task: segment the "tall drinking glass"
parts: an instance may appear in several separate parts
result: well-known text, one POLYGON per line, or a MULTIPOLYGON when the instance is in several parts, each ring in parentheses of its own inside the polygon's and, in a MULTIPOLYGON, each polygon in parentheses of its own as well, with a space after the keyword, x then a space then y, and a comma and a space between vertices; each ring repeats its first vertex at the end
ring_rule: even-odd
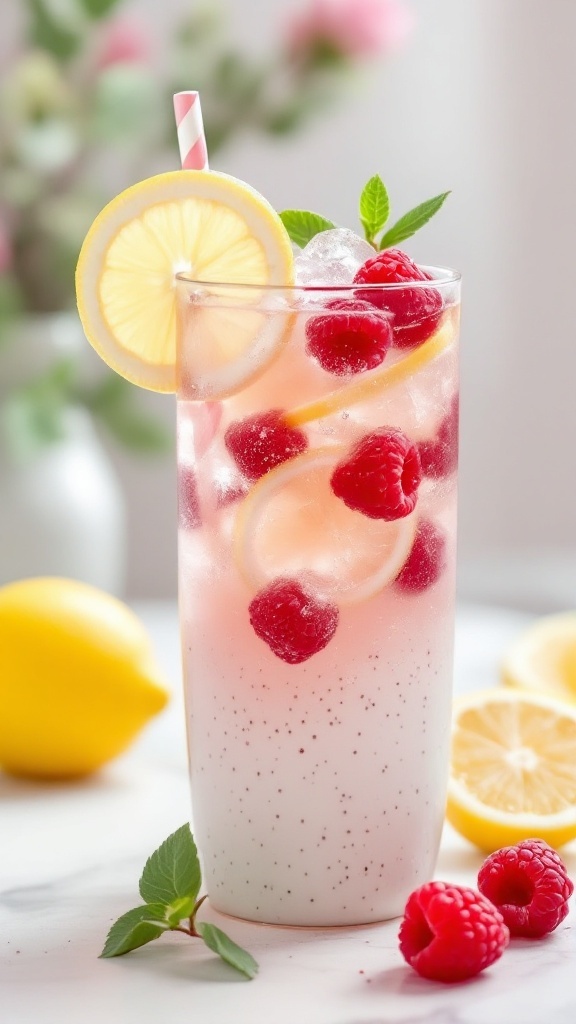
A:
POLYGON ((457 374, 459 275, 428 267, 432 281, 330 288, 261 288, 196 282, 180 275, 178 282, 179 593, 194 824, 211 904, 221 912, 256 921, 301 926, 346 925, 383 920, 401 914, 408 892, 432 876, 443 821, 448 761, 454 615, 458 391, 457 374), (367 334, 389 343, 395 325, 393 341, 379 365, 351 365, 347 343, 367 334), (429 310, 403 327, 399 309, 429 310))

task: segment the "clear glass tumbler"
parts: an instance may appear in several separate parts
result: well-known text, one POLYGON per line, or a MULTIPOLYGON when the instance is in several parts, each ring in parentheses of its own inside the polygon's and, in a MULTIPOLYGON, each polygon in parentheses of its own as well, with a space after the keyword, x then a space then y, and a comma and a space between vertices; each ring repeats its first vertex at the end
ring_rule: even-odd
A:
POLYGON ((448 763, 454 616, 458 406, 457 359, 459 275, 427 267, 432 280, 401 285, 322 288, 262 288, 195 282, 181 275, 178 282, 179 385, 178 396, 179 531, 179 592, 194 826, 211 904, 219 911, 250 920, 300 926, 348 925, 382 920, 401 914, 408 892, 432 876, 443 822, 448 763))

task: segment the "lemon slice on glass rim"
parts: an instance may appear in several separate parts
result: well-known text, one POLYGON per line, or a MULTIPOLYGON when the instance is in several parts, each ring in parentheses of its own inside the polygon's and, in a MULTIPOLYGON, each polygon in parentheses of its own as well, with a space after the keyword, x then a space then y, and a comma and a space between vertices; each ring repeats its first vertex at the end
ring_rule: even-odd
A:
POLYGON ((542 838, 553 846, 559 846, 576 837, 576 708, 549 697, 501 687, 469 694, 455 701, 453 722, 451 766, 448 791, 447 818, 457 831, 483 850, 489 852, 528 838, 542 838))
MULTIPOLYGON (((78 310, 88 340, 106 363, 129 381, 156 392, 173 392, 177 389, 176 316, 176 275, 183 272, 192 279, 252 286, 293 284, 293 260, 291 244, 283 224, 271 205, 251 187, 228 175, 215 171, 172 171, 149 178, 123 191, 100 212, 88 232, 79 255, 76 277, 78 310)), ((290 317, 268 317, 263 313, 231 309, 220 318, 216 313, 198 326, 199 349, 203 349, 194 398, 216 398, 238 389, 262 371, 281 349, 290 317)))
POLYGON ((308 578, 315 589, 342 605, 356 603, 372 597, 395 579, 407 559, 413 544, 417 525, 416 513, 391 522, 372 519, 348 508, 331 490, 330 479, 336 464, 348 451, 346 446, 335 445, 309 451, 288 460, 267 473, 256 482, 243 500, 236 517, 233 539, 234 556, 241 574, 252 590, 257 590, 279 577, 308 578))

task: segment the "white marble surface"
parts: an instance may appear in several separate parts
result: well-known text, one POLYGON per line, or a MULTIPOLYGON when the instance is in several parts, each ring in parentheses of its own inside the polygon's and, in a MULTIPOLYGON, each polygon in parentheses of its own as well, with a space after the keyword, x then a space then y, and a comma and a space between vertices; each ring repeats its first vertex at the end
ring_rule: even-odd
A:
MULTIPOLYGON (((129 754, 92 781, 70 786, 36 786, 0 777, 0 1021, 4 1024, 149 1024, 181 1020, 206 1024, 489 1024, 573 1024, 576 1019, 575 929, 571 917, 545 942, 515 941, 499 963, 472 982, 450 987, 422 981, 404 963, 396 946, 397 922, 353 929, 304 930, 271 928, 228 920, 223 926, 260 960, 260 974, 253 983, 244 980, 199 944, 174 934, 118 960, 97 959, 110 922, 138 902, 137 881, 145 858, 160 841, 189 817, 182 706, 179 691, 178 647, 175 609, 165 605, 139 607, 155 638, 160 657, 176 692, 169 710, 151 725, 129 754)), ((460 610, 457 631, 456 684, 460 691, 494 683, 499 654, 527 617, 515 613, 471 607, 460 610)), ((472 885, 482 857, 447 828, 436 875, 445 879, 472 885)), ((565 852, 571 872, 576 875, 576 843, 565 852)))

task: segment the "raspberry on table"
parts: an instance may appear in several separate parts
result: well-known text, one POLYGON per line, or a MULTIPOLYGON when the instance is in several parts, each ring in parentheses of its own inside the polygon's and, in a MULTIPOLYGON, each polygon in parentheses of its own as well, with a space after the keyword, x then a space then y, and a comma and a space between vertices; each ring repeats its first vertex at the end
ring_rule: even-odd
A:
POLYGON ((458 462, 459 403, 459 397, 456 393, 451 401, 449 410, 441 422, 435 437, 431 439, 418 442, 418 448, 423 474, 429 478, 440 479, 449 476, 456 470, 458 462))
POLYGON ((445 567, 445 553, 446 541, 444 533, 431 521, 422 519, 418 525, 414 542, 409 555, 395 581, 396 586, 407 592, 414 593, 421 593, 438 581, 445 567))
POLYGON ((478 877, 479 889, 500 911, 512 935, 536 938, 544 936, 559 926, 569 912, 568 900, 575 889, 563 862, 554 849, 541 839, 529 839, 512 846, 503 848, 490 855, 481 867, 478 877))
POLYGON ((407 902, 399 934, 399 945, 404 958, 422 977, 443 982, 457 982, 473 977, 499 959, 509 942, 509 931, 500 913, 492 903, 481 894, 470 888, 436 881, 425 884, 411 894, 407 902))
MULTIPOLYGON (((357 297, 393 314, 393 330, 394 346, 401 348, 410 348, 421 344, 431 336, 438 326, 443 310, 443 301, 439 289, 419 287, 375 290, 358 290, 357 297)), ((432 280, 430 274, 413 262, 407 254, 398 249, 391 248, 378 253, 361 266, 354 277, 354 284, 405 284, 411 282, 420 282, 432 280)))
POLYGON ((338 607, 327 601, 323 601, 310 592, 296 579, 280 578, 274 580, 258 593, 249 605, 250 622, 258 637, 264 641, 278 658, 290 664, 302 663, 321 650, 330 642, 338 626, 339 612, 338 607))
POLYGON ((269 410, 263 413, 257 413, 231 424, 227 429, 224 436, 226 448, 240 470, 249 480, 254 481, 288 459, 306 450, 308 443, 305 433, 300 428, 287 425, 282 420, 283 410, 269 410))
POLYGON ((325 371, 337 375, 355 374, 376 368, 382 363, 392 342, 392 330, 391 317, 376 309, 373 304, 359 300, 334 299, 326 304, 327 312, 308 318, 305 330, 307 342, 306 349, 319 363, 325 371))
POLYGON ((337 465, 331 477, 331 486, 335 495, 343 500, 348 507, 371 518, 392 521, 407 516, 414 510, 421 478, 420 461, 416 445, 398 429, 383 427, 361 438, 352 449, 348 457, 337 465))

